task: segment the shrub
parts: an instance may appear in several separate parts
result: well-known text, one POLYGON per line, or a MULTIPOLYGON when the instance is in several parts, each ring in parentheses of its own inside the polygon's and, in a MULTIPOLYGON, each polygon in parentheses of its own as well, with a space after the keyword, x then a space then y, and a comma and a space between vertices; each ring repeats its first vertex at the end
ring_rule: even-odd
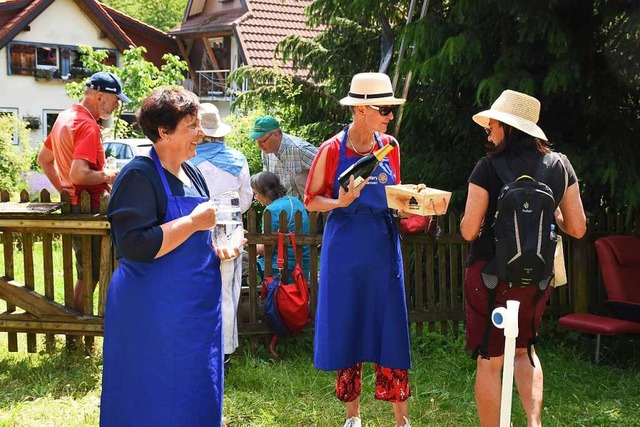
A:
POLYGON ((0 115, 0 154, 0 189, 15 192, 21 189, 24 175, 29 169, 31 158, 31 150, 28 146, 29 134, 27 123, 10 114, 0 115), (18 145, 13 144, 17 135, 18 145))

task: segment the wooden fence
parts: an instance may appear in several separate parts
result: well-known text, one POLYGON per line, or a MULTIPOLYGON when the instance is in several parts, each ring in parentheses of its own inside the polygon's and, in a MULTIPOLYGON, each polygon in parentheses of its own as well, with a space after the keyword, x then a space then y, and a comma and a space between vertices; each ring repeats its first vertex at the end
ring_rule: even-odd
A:
POLYGON ((92 214, 88 192, 81 194, 81 214, 71 213, 68 193, 62 193, 60 202, 51 202, 49 193, 43 189, 37 202, 30 201, 27 191, 21 192, 19 202, 11 202, 7 191, 0 192, 0 227, 3 256, 3 274, 0 278, 0 300, 4 300, 6 310, 0 313, 0 332, 8 332, 8 351, 18 351, 17 333, 26 333, 27 352, 37 352, 36 333, 46 333, 46 348, 51 349, 55 343, 54 334, 83 335, 88 346, 93 345, 93 336, 102 335, 107 286, 100 286, 94 294, 87 289, 92 285, 87 280, 82 315, 74 309, 74 293, 75 273, 72 236, 79 236, 83 250, 82 265, 87 277, 91 277, 93 269, 99 268, 99 283, 109 283, 114 267, 109 227, 106 217, 107 197, 102 198, 99 213, 92 214), (99 236, 101 240, 101 251, 100 266, 91 265, 91 236, 99 236), (54 259, 57 255, 61 257, 62 271, 54 269, 54 259), (16 279, 16 269, 21 272, 20 281, 16 279), (35 251, 35 245, 41 245, 41 251, 35 251), (56 300, 56 295, 62 295, 61 300, 56 300))
MULTIPOLYGON (((0 282, 0 332, 7 332, 9 351, 18 351, 18 333, 26 333, 27 352, 37 352, 36 334, 46 334, 46 348, 51 349, 55 343, 54 334, 83 335, 90 345, 94 336, 102 334, 107 288, 115 265, 106 213, 107 198, 102 199, 100 213, 90 213, 88 194, 81 198, 81 214, 71 214, 66 193, 62 197, 62 202, 50 202, 49 193, 43 191, 38 202, 30 202, 28 193, 22 192, 19 201, 12 202, 7 192, 0 193, 0 241, 3 252, 0 282), (100 282, 95 293, 85 292, 84 315, 73 310, 73 289, 75 274, 72 235, 81 235, 85 255, 81 263, 90 276, 92 268, 100 268, 100 282), (101 236, 101 251, 100 266, 91 266, 90 239, 91 235, 101 236), (61 257, 61 272, 54 268, 54 257, 61 257)), ((426 233, 402 235, 406 295, 410 321, 419 335, 425 330, 458 334, 464 321, 463 281, 468 246, 459 233, 459 214, 453 212, 439 218, 443 233, 437 241, 426 233)), ((547 315, 554 318, 569 312, 603 311, 604 290, 601 282, 593 243, 597 238, 611 234, 640 234, 640 218, 624 222, 623 215, 614 215, 589 218, 588 235, 581 240, 565 239, 565 247, 569 284, 553 290, 547 309, 547 315)), ((260 231, 260 217, 256 211, 248 210, 245 220, 249 266, 240 304, 239 333, 245 335, 267 334, 271 331, 261 315, 259 301, 260 285, 256 267, 256 244, 265 244, 266 275, 271 274, 271 255, 277 241, 277 235, 260 231)), ((310 246, 311 265, 309 282, 312 315, 315 311, 318 281, 318 259, 322 237, 313 226, 310 235, 301 233, 301 218, 298 214, 294 222, 297 244, 310 246)), ((271 230, 271 219, 267 211, 264 218, 265 229, 271 230)), ((310 224, 317 224, 317 213, 310 213, 310 224)), ((283 228, 288 222, 283 212, 279 222, 283 228)))

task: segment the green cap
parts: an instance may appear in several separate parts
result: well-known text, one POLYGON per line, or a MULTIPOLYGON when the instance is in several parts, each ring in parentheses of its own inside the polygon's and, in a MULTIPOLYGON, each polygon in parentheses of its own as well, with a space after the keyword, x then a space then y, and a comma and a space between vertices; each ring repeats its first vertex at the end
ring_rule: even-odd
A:
POLYGON ((266 133, 280 128, 278 120, 269 115, 258 118, 254 123, 253 130, 249 137, 251 139, 257 139, 261 137, 266 133))

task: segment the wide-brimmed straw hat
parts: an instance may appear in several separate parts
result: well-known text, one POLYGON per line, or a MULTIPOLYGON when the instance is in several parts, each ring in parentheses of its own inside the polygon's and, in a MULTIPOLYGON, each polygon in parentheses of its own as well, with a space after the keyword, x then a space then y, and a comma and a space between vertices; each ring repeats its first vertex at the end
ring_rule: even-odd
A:
POLYGON ((511 90, 505 90, 492 105, 490 109, 481 112, 474 115, 473 119, 476 123, 485 128, 489 127, 489 119, 494 119, 509 125, 526 133, 534 137, 547 141, 546 135, 537 124, 540 112, 540 102, 535 98, 526 94, 511 90))
POLYGON ((231 127, 221 121, 218 108, 214 105, 210 103, 203 103, 200 105, 201 119, 201 126, 206 136, 214 138, 222 138, 231 131, 231 127))
POLYGON ((394 97, 392 86, 389 77, 383 73, 360 73, 353 76, 348 96, 340 100, 340 104, 349 106, 370 105, 397 105, 402 104, 407 100, 394 97))

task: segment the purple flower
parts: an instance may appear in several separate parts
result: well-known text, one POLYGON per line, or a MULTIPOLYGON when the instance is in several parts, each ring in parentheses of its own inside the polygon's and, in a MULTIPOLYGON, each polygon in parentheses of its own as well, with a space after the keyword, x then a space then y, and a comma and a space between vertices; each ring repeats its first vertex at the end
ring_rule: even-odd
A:
POLYGON ((45 175, 39 172, 35 171, 29 171, 27 174, 27 180, 26 178, 27 188, 31 196, 35 195, 40 193, 42 189, 46 189, 48 191, 52 194, 58 194, 56 189, 45 175))

